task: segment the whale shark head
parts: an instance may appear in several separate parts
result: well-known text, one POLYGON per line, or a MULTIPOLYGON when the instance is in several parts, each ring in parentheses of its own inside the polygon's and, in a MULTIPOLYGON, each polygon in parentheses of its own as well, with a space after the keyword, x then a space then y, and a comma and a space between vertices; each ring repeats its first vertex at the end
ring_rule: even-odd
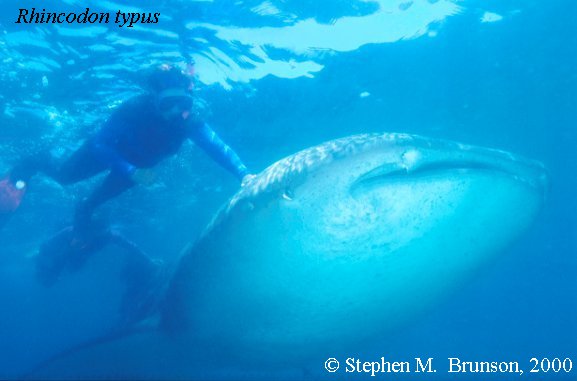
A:
POLYGON ((546 176, 542 165, 504 152, 403 134, 372 134, 354 136, 329 142, 300 152, 272 165, 236 194, 217 216, 189 254, 184 258, 172 286, 176 306, 185 306, 180 313, 168 309, 164 319, 168 326, 186 326, 197 341, 219 341, 245 352, 247 347, 260 356, 277 352, 321 355, 328 348, 350 348, 354 344, 379 337, 448 291, 480 265, 493 257, 530 224, 541 205, 546 187, 546 176))
MULTIPOLYGON (((198 360, 209 353, 211 358, 231 359, 259 370, 268 364, 274 369, 284 362, 298 368, 312 359, 326 358, 342 351, 357 351, 378 340, 441 298, 483 264, 491 260, 525 230, 535 218, 544 198, 547 180, 543 165, 504 152, 404 134, 372 134, 347 137, 307 149, 277 162, 265 170, 233 196, 182 259, 168 289, 162 313, 161 329, 147 336, 137 336, 110 343, 105 347, 83 349, 52 365, 51 371, 65 376, 180 377, 203 378, 199 371, 211 368, 216 371, 231 364, 198 360), (101 359, 98 366, 86 368, 96 358, 101 359), (161 358, 165 366, 153 365, 161 358)), ((208 371, 206 378, 227 378, 208 371)))

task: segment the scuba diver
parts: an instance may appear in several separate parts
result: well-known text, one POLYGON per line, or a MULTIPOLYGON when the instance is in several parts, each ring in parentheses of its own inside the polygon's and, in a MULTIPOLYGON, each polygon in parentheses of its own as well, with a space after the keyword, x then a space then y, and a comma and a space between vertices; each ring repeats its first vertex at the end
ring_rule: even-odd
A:
POLYGON ((148 94, 135 97, 123 103, 110 117, 96 135, 89 139, 60 166, 49 153, 42 153, 26 158, 16 165, 0 183, 0 224, 18 208, 30 179, 40 171, 63 185, 73 184, 92 177, 104 171, 110 172, 89 197, 81 201, 76 208, 74 225, 89 224, 94 210, 100 205, 138 184, 146 184, 152 181, 151 168, 167 157, 175 155, 185 140, 190 139, 199 146, 213 159, 236 176, 243 186, 253 177, 235 152, 221 140, 208 124, 193 117, 192 79, 175 67, 163 65, 154 70, 148 78, 148 94))
POLYGON ((36 259, 36 274, 38 281, 47 287, 54 285, 66 272, 73 273, 80 270, 91 256, 110 245, 118 246, 124 253, 124 265, 122 269, 122 279, 126 287, 119 312, 121 319, 119 327, 128 326, 144 319, 153 314, 158 306, 163 288, 166 284, 166 268, 162 262, 153 260, 133 243, 116 231, 111 229, 99 221, 92 221, 89 227, 84 226, 80 228, 70 226, 63 229, 42 244, 36 259))
MULTIPOLYGON (((119 234, 98 225, 91 216, 97 207, 138 184, 150 183, 152 179, 151 168, 164 159, 176 154, 185 140, 191 140, 203 149, 210 157, 232 173, 244 185, 254 177, 233 150, 204 122, 193 116, 192 79, 177 68, 164 65, 154 69, 147 81, 148 93, 130 99, 117 108, 96 134, 90 138, 61 165, 47 151, 22 159, 0 182, 0 229, 18 208, 27 189, 29 180, 38 173, 43 173, 63 185, 73 184, 107 171, 105 178, 89 196, 77 204, 72 226, 64 229, 43 244, 37 262, 38 276, 42 283, 47 286, 55 282, 65 268, 73 271, 80 268, 91 255, 112 244, 122 247, 128 254, 125 275, 127 286, 127 300, 148 298, 133 296, 142 293, 147 296, 153 284, 148 284, 157 270, 152 261, 133 244, 119 234)), ((147 308, 144 302, 135 307, 133 303, 126 302, 126 308, 135 310, 125 315, 142 315, 147 308)))

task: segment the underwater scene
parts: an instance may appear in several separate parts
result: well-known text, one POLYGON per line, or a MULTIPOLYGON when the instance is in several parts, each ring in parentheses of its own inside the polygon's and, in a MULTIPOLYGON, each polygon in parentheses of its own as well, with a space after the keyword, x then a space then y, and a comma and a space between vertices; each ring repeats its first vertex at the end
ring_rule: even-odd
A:
POLYGON ((315 1, 261 0, 65 0, 29 1, 3 0, 0 7, 0 379, 297 380, 577 380, 577 2, 570 0, 337 0, 315 1))

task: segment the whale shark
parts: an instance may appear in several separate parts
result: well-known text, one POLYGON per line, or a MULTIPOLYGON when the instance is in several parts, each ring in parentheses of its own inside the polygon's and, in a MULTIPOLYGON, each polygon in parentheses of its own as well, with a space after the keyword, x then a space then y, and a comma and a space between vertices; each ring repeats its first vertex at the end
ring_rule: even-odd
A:
POLYGON ((532 224, 543 205, 549 181, 543 164, 502 151, 406 134, 386 133, 349 136, 309 148, 276 162, 239 190, 220 210, 197 240, 186 249, 167 288, 159 322, 155 327, 72 350, 37 368, 32 377, 196 379, 263 379, 293 377, 291 370, 341 351, 359 349, 383 339, 396 328, 436 304, 475 271, 496 258, 532 224))

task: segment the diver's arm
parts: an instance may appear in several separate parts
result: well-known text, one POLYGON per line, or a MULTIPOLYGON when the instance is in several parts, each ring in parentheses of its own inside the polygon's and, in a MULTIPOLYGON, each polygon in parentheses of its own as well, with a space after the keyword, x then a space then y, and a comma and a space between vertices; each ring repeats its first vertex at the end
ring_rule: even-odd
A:
POLYGON ((190 138, 206 152, 212 159, 231 172, 240 180, 250 173, 247 168, 242 162, 238 155, 226 144, 219 137, 206 123, 200 123, 197 125, 192 126, 190 138))

